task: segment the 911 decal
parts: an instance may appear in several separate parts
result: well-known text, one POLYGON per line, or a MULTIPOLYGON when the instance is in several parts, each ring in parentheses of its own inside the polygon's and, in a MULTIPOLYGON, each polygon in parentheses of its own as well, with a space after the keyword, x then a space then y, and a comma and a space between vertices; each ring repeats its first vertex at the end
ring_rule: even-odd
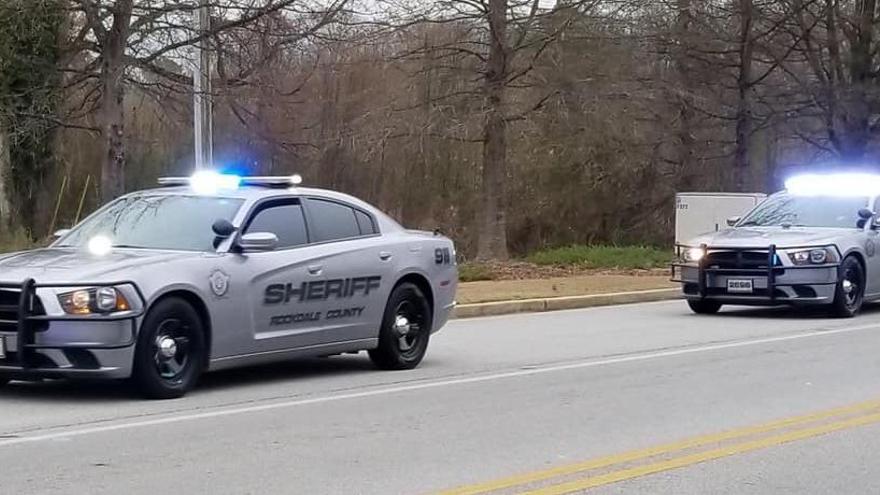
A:
POLYGON ((436 248, 434 254, 435 264, 451 264, 451 254, 449 248, 436 248))

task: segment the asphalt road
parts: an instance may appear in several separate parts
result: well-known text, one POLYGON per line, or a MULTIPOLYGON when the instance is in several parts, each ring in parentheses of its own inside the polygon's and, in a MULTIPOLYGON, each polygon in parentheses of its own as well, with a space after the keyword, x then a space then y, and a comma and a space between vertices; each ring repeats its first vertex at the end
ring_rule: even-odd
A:
POLYGON ((0 493, 31 494, 78 493, 345 494, 421 494, 456 489, 458 493, 576 493, 592 487, 594 493, 871 493, 880 485, 880 466, 872 457, 880 448, 880 309, 870 308, 855 320, 825 319, 820 314, 762 309, 729 310, 709 318, 690 314, 682 301, 454 321, 434 338, 423 366, 411 372, 375 372, 364 355, 333 357, 209 375, 194 393, 177 401, 151 402, 136 400, 120 385, 62 383, 12 384, 0 392, 0 493))

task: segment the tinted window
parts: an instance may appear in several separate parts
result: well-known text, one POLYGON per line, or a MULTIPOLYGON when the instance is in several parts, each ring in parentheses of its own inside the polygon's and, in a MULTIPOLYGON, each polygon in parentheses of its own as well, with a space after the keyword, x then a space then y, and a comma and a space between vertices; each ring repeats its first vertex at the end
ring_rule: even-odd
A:
POLYGON ((338 203, 320 200, 309 200, 309 208, 312 224, 310 226, 316 242, 356 237, 360 235, 360 230, 353 209, 338 203))
POLYGON ((275 204, 259 211, 250 222, 246 232, 270 232, 275 234, 279 240, 278 248, 282 248, 306 244, 307 240, 305 222, 302 208, 300 204, 275 204))
POLYGON ((167 249, 201 251, 212 251, 215 236, 211 225, 218 219, 232 220, 243 201, 238 199, 211 197, 155 194, 157 195, 137 195, 121 198, 109 204, 93 216, 76 226, 58 245, 84 247, 95 236, 106 236, 113 245, 137 248, 167 249))
POLYGON ((376 229, 374 224, 370 216, 363 212, 355 209, 355 214, 356 218, 361 234, 365 235, 374 234, 376 233, 376 229))

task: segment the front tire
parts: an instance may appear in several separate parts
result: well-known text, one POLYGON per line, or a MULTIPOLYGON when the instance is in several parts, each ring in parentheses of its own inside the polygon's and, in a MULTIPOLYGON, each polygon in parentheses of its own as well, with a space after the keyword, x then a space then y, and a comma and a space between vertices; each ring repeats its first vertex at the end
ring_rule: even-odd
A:
POLYGON ((833 316, 841 318, 850 318, 856 316, 861 309, 864 300, 865 278, 864 269, 859 261, 853 256, 849 256, 841 262, 839 280, 836 286, 834 300, 830 307, 830 311, 833 316))
POLYGON ((430 304, 421 290, 414 284, 406 282, 395 287, 390 296, 384 314, 379 336, 379 347, 369 351, 369 357, 379 369, 396 370, 413 369, 421 362, 426 352, 431 332, 432 314, 430 304))
POLYGON ((151 308, 144 320, 138 337, 132 379, 143 396, 150 399, 168 399, 181 397, 194 387, 206 363, 207 351, 203 324, 198 314, 190 304, 180 298, 168 298, 160 301, 151 308))
POLYGON ((693 312, 697 314, 716 314, 721 309, 722 305, 720 302, 702 299, 704 300, 687 300, 688 305, 693 312))

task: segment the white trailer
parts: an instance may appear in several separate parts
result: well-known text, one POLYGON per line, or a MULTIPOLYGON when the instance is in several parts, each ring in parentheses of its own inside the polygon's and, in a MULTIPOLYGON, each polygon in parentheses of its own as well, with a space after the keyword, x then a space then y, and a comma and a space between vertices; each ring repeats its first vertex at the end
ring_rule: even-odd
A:
POLYGON ((701 234, 718 231, 727 227, 726 220, 731 217, 742 216, 767 197, 762 193, 702 193, 686 192, 676 194, 675 219, 675 244, 683 243, 701 234))

